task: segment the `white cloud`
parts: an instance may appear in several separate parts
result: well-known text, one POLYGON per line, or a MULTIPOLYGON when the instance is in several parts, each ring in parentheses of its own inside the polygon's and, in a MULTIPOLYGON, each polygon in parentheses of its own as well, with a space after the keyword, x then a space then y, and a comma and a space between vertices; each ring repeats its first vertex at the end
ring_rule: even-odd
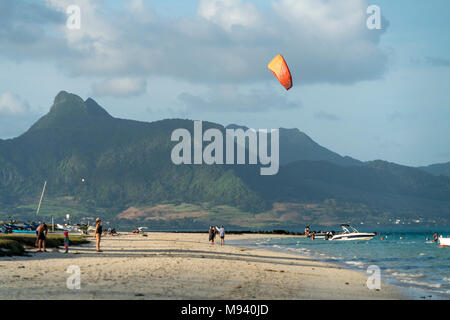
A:
POLYGON ((17 117, 21 117, 26 116, 30 109, 29 104, 18 96, 8 92, 0 94, 0 115, 2 116, 17 117))
POLYGON ((200 0, 197 12, 199 16, 202 17, 219 25, 228 31, 231 31, 232 27, 235 26, 249 27, 253 28, 262 26, 263 18, 261 13, 253 3, 240 0, 200 0))
POLYGON ((134 96, 142 94, 146 92, 147 83, 145 79, 137 78, 123 77, 125 78, 118 78, 108 79, 103 81, 99 83, 94 83, 92 86, 93 94, 96 96, 104 96, 125 97, 134 96))
MULTIPOLYGON (((111 8, 107 1, 93 0, 47 0, 48 8, 62 14, 70 3, 81 7, 81 30, 68 30, 63 23, 55 25, 54 18, 48 26, 42 19, 35 23, 27 22, 28 30, 33 26, 42 29, 42 38, 46 39, 46 46, 38 46, 39 41, 35 41, 36 50, 29 50, 30 44, 14 45, 0 41, 4 54, 13 57, 28 54, 29 59, 49 59, 73 76, 87 76, 113 78, 130 77, 145 78, 149 76, 166 77, 200 83, 255 83, 259 81, 274 81, 266 65, 278 52, 284 55, 293 73, 294 84, 325 83, 350 83, 379 78, 386 72, 387 56, 378 43, 383 31, 366 29, 367 0, 274 0, 269 8, 262 10, 251 1, 235 0, 203 0, 199 2, 196 16, 187 16, 176 18, 158 16, 150 6, 141 0, 135 0, 128 3, 120 10, 111 8)), ((5 32, 13 37, 24 18, 17 26, 5 28, 5 32)), ((0 21, 5 13, 0 12, 0 21)))

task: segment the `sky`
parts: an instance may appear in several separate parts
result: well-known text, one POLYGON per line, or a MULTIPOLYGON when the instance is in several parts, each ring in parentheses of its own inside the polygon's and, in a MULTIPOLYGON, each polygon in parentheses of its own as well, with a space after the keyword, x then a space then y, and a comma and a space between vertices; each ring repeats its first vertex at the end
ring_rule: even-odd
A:
POLYGON ((6 139, 20 135, 49 110, 57 93, 62 90, 77 94, 85 99, 91 97, 115 117, 145 121, 153 121, 168 118, 184 118, 213 121, 224 125, 235 123, 258 129, 285 128, 298 128, 318 143, 342 155, 346 155, 365 161, 379 159, 411 166, 419 166, 450 161, 450 96, 449 92, 450 74, 450 1, 362 0, 168 0, 164 1, 124 0, 0 0, 0 139, 6 139), (294 87, 287 92, 268 69, 267 65, 278 53, 283 55, 292 73, 294 87), (366 9, 371 5, 379 6, 381 14, 381 29, 369 29, 366 22, 370 15, 366 9), (69 28, 67 22, 70 17, 66 10, 71 5, 77 5, 80 10, 80 29, 69 28))

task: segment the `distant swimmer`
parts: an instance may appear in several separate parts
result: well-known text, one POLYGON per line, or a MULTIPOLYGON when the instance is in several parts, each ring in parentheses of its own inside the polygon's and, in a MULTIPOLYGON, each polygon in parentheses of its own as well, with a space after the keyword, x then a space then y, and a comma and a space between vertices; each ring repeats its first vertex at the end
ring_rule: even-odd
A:
POLYGON ((310 228, 311 227, 307 226, 305 228, 305 236, 308 237, 310 236, 310 228))
POLYGON ((433 234, 433 238, 432 242, 438 242, 439 240, 438 234, 436 233, 433 234))

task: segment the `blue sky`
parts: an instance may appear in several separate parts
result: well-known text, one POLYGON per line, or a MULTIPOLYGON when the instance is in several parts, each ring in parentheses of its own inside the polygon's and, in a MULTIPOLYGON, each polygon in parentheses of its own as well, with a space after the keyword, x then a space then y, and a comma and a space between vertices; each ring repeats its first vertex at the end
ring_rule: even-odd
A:
POLYGON ((413 166, 450 161, 450 96, 447 89, 450 78, 450 23, 448 16, 450 5, 449 1, 427 1, 303 0, 247 1, 240 0, 94 1, 81 0, 15 1, 0 1, 0 138, 11 138, 24 132, 31 124, 48 111, 56 94, 63 89, 85 98, 92 97, 115 117, 148 121, 178 117, 213 121, 223 124, 235 123, 257 128, 299 128, 320 144, 336 152, 366 161, 380 159, 413 166), (294 87, 286 92, 265 65, 278 53, 284 54, 293 75, 294 87), (368 30, 364 24, 367 17, 365 10, 369 4, 379 5, 383 18, 382 30, 368 30), (68 30, 65 25, 67 5, 76 3, 81 8, 81 30, 68 30))

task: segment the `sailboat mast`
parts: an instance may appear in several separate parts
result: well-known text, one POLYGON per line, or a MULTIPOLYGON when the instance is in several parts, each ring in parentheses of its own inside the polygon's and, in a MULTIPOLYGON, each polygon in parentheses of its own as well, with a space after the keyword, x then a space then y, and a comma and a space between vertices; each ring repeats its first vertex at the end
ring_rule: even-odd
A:
POLYGON ((46 180, 44 183, 44 184, 40 199, 37 210, 36 215, 36 217, 39 213, 40 208, 43 198, 44 195, 47 182, 46 180))

